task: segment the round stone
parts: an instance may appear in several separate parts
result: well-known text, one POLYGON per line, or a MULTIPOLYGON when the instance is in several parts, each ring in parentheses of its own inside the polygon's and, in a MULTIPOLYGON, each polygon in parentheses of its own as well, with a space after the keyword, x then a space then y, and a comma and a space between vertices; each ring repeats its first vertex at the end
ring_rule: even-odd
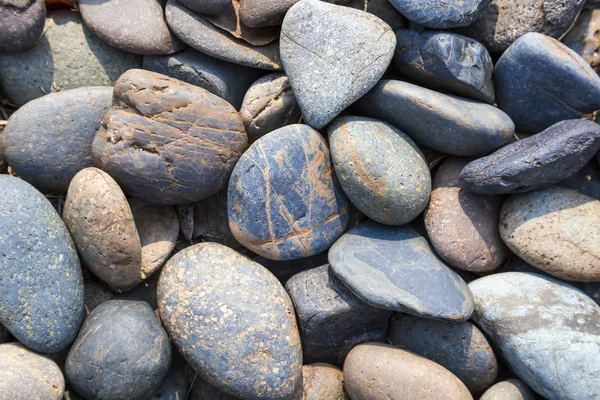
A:
POLYGON ((436 29, 446 29, 467 26, 481 16, 485 10, 490 4, 492 0, 466 0, 458 2, 448 2, 441 0, 390 0, 394 7, 410 20, 426 27, 436 29))
POLYGON ((33 46, 43 33, 46 16, 46 8, 44 0, 3 0, 0 4, 0 36, 2 40, 0 43, 0 51, 4 51, 17 52, 25 50, 33 46))
POLYGON ((486 391, 480 398, 480 400, 535 400, 535 394, 529 389, 525 383, 518 379, 510 379, 495 384, 486 391))
POLYGON ((574 25, 562 40, 563 43, 574 51, 579 55, 598 73, 600 72, 600 34, 596 33, 600 31, 600 9, 596 8, 590 9, 586 8, 581 12, 574 25))
POLYGON ((302 400, 345 400, 345 396, 343 384, 343 374, 341 370, 332 365, 324 363, 315 363, 317 364, 305 365, 302 368, 303 384, 303 393, 302 400))

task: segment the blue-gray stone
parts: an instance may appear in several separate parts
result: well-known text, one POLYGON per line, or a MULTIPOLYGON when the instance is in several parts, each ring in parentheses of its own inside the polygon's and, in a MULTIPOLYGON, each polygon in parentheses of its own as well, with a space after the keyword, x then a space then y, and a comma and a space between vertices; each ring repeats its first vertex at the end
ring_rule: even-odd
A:
POLYGON ((473 300, 466 283, 437 257, 425 238, 420 235, 410 226, 390 227, 370 221, 359 225, 346 233, 333 245, 329 252, 330 268, 337 278, 364 302, 374 307, 388 310, 397 311, 428 318, 461 321, 468 320, 473 310, 473 300))
POLYGON ((467 26, 480 17, 493 0, 468 0, 456 1, 434 0, 389 0, 407 19, 429 28, 440 29, 444 29, 467 26))
POLYGON ((9 330, 12 335, 28 347, 36 351, 46 353, 58 352, 67 348, 74 340, 84 319, 84 288, 80 265, 73 242, 65 226, 53 207, 43 195, 23 180, 6 175, 0 175, 0 323, 9 330))
POLYGON ((43 32, 46 15, 46 9, 44 0, 4 0, 0 5, 0 36, 2 39, 0 42, 0 51, 7 51, 16 52, 25 50, 35 44, 43 32))

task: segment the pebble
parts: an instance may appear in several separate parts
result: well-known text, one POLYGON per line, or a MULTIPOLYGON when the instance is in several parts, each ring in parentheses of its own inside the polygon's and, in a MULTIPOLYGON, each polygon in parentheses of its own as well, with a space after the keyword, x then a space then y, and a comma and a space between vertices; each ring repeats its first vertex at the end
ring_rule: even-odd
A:
POLYGON ((463 321, 469 318, 473 309, 472 299, 466 283, 437 257, 425 238, 420 235, 410 226, 390 227, 370 221, 359 225, 345 233, 330 249, 328 257, 332 271, 339 280, 364 302, 374 307, 393 311, 397 311, 433 319, 463 321))
POLYGON ((161 273, 158 289, 158 299, 160 316, 172 340, 186 360, 208 383, 235 396, 256 399, 290 398, 301 389, 302 351, 292 303, 284 289, 274 276, 261 266, 235 251, 217 243, 202 243, 184 249, 169 260, 161 273))
POLYGON ((217 15, 224 11, 230 4, 232 0, 178 0, 179 3, 192 10, 198 13, 205 15, 217 15))
POLYGON ((201 200, 214 194, 224 188, 235 164, 247 146, 247 138, 241 117, 230 104, 201 88, 157 73, 141 70, 130 70, 121 76, 115 86, 113 107, 106 115, 93 143, 94 163, 114 178, 126 193, 150 203, 169 205, 183 204, 201 200))
POLYGON ((596 8, 592 9, 586 9, 581 12, 574 25, 564 37, 562 41, 565 45, 573 50, 580 56, 598 73, 600 72, 600 34, 596 32, 600 31, 600 9, 596 8))
POLYGON ((593 160, 573 175, 557 184, 557 185, 567 188, 578 191, 578 192, 600 200, 600 165, 593 160))
POLYGON ((391 62, 396 42, 394 33, 386 23, 371 14, 351 8, 329 4, 318 0, 303 0, 294 5, 285 16, 281 33, 281 59, 295 96, 299 104, 307 124, 318 129, 324 127, 342 111, 371 89, 381 77, 391 62))
POLYGON ((486 391, 480 398, 480 400, 535 400, 535 394, 529 389, 525 383, 517 379, 510 379, 495 384, 486 391))
POLYGON ((326 363, 315 363, 317 364, 305 365, 302 368, 303 384, 303 395, 302 400, 346 400, 343 385, 343 374, 341 370, 334 366, 326 363))
POLYGON ((536 392, 549 399, 593 399, 600 391, 600 382, 597 378, 600 372, 600 307, 582 292, 563 282, 530 273, 509 272, 478 279, 470 284, 475 302, 474 323, 480 327, 502 354, 504 359, 513 372, 536 392))
POLYGON ((148 396, 161 386, 168 372, 171 361, 171 348, 168 337, 152 309, 145 302, 118 300, 110 300, 99 305, 88 317, 67 357, 65 368, 65 374, 71 386, 85 398, 101 400, 124 399, 142 399, 148 396))
POLYGON ((84 87, 49 94, 31 101, 16 111, 10 118, 1 137, 2 145, 7 163, 17 175, 39 189, 54 192, 63 193, 67 191, 70 182, 77 172, 93 165, 91 144, 105 114, 111 106, 113 87, 84 87))
POLYGON ((452 155, 476 157, 487 155, 512 141, 514 132, 514 125, 508 115, 491 105, 444 94, 405 82, 394 80, 381 80, 371 91, 357 102, 355 109, 362 115, 383 120, 397 127, 417 142, 435 150, 452 155))
POLYGON ((410 20, 425 27, 436 29, 444 29, 468 26, 480 17, 491 3, 491 0, 465 0, 458 2, 449 2, 437 0, 390 0, 393 6, 401 12, 406 17, 410 20))
POLYGON ((348 202, 334 181, 329 151, 326 142, 316 131, 305 125, 291 125, 272 132, 258 140, 245 152, 236 165, 230 179, 228 193, 228 212, 230 228, 237 240, 243 245, 257 254, 273 260, 289 260, 311 256, 327 250, 343 232, 348 222, 348 202))
POLYGON ((413 141, 400 130, 386 123, 365 117, 343 116, 336 119, 328 127, 328 133, 332 159, 336 174, 345 193, 353 204, 370 219, 385 225, 403 225, 415 219, 427 207, 431 190, 431 177, 428 166, 422 153, 413 141))
POLYGON ((537 33, 528 33, 521 37, 504 53, 495 66, 494 77, 498 107, 508 114, 514 122, 518 132, 529 133, 537 133, 563 120, 574 119, 600 109, 600 76, 575 52, 553 38, 537 33))
POLYGON ((44 0, 4 0, 0 6, 0 36, 2 40, 0 43, 0 51, 16 52, 25 50, 33 46, 43 33, 46 16, 46 8, 44 0))
POLYGON ((76 336, 84 317, 84 293, 83 280, 76 250, 65 226, 52 206, 44 196, 23 180, 6 175, 0 175, 0 254, 2 258, 0 272, 0 322, 18 340, 32 350, 44 353, 53 353, 67 349, 76 336))
POLYGON ((70 11, 58 10, 49 14, 43 35, 31 49, 16 53, 3 53, 0 57, 0 85, 12 101, 18 106, 54 91, 93 86, 112 86, 119 76, 128 69, 141 67, 141 57, 123 52, 107 44, 93 34, 84 24, 79 14, 70 11))
POLYGON ((374 308, 364 303, 354 295, 331 273, 328 264, 296 274, 284 285, 290 295, 296 311, 302 341, 303 359, 304 363, 326 362, 342 367, 345 358, 352 348, 359 344, 367 342, 385 342, 391 312, 374 308))
POLYGON ((42 399, 47 400, 62 400, 65 387, 65 381, 61 371, 55 362, 26 348, 22 344, 14 342, 0 345, 0 392, 3 399, 20 400, 42 399))

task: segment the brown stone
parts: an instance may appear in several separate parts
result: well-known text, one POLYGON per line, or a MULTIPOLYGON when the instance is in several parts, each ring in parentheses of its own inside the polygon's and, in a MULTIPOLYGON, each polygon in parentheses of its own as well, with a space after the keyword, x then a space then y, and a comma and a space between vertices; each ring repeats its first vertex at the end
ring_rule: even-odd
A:
POLYGON ((326 363, 315 363, 317 364, 305 365, 302 368, 303 384, 303 395, 302 400, 343 400, 348 398, 344 395, 343 379, 343 372, 334 366, 326 363))

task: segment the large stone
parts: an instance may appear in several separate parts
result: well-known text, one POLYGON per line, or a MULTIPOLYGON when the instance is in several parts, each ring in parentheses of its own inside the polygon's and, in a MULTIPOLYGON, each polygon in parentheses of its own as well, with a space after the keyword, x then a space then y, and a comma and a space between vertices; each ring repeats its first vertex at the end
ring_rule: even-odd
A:
POLYGON ((338 279, 363 301, 373 307, 412 314, 429 318, 462 321, 469 318, 473 310, 472 297, 465 282, 437 257, 425 239, 409 226, 392 227, 381 225, 370 221, 359 225, 346 233, 333 245, 329 252, 329 260, 332 271, 338 279))
POLYGON ((438 29, 444 29, 462 27, 469 25, 483 14, 486 9, 490 4, 492 0, 466 0, 454 2, 449 2, 441 0, 389 0, 405 17, 414 22, 429 28, 438 29))
POLYGON ((178 2, 198 13, 206 15, 215 15, 219 14, 225 10, 229 4, 230 4, 231 0, 178 0, 178 2))
POLYGON ((11 117, 0 138, 6 160, 16 174, 37 188, 52 192, 66 192, 70 182, 77 172, 93 165, 91 146, 94 138, 104 116, 111 104, 113 91, 112 87, 85 87, 53 93, 31 101, 16 111, 11 117))
POLYGON ((299 336, 292 303, 285 290, 273 275, 258 264, 225 246, 214 243, 202 243, 184 249, 168 261, 161 274, 158 289, 159 312, 162 320, 172 340, 186 360, 208 383, 235 396, 252 399, 289 399, 302 388, 301 368, 302 358, 299 336))
POLYGON ((560 121, 579 118, 600 108, 600 76, 575 52, 553 38, 537 33, 528 33, 517 40, 502 56, 497 63, 494 72, 494 77, 496 88, 496 98, 498 106, 512 118, 518 132, 529 133, 538 133, 560 121))
POLYGON ((393 80, 381 80, 373 89, 356 103, 356 110, 364 115, 386 121, 400 129, 417 142, 437 151, 454 155, 475 157, 486 155, 504 146, 513 139, 514 125, 508 115, 491 105, 444 94, 405 82, 393 80))
POLYGON ((0 36, 2 39, 0 42, 0 51, 9 51, 16 52, 25 50, 33 46, 40 37, 42 35, 46 17, 46 9, 44 0, 3 0, 0 4, 0 36))
POLYGON ((76 336, 84 317, 84 291, 82 274, 76 251, 68 231, 53 207, 44 196, 23 180, 6 175, 0 175, 0 253, 1 257, 0 280, 0 322, 15 338, 28 347, 38 352, 51 353, 67 349, 76 336))
POLYGON ((520 380, 516 379, 511 379, 494 384, 480 398, 480 400, 535 400, 535 395, 527 386, 527 385, 520 380))
POLYGON ((247 146, 247 138, 241 117, 230 104, 202 88, 153 72, 141 70, 130 70, 121 76, 115 86, 113 107, 106 115, 93 143, 93 151, 96 165, 104 170, 118 182, 126 193, 152 203, 168 205, 191 203, 213 195, 225 186, 235 164, 247 146))
POLYGON ((332 159, 336 174, 345 193, 356 207, 373 221, 389 225, 403 225, 415 219, 427 206, 431 189, 431 177, 428 166, 422 153, 413 141, 401 131, 391 125, 373 119, 361 117, 344 116, 336 119, 328 127, 328 133, 332 159))
POLYGON ((574 26, 569 31, 561 41, 567 46, 573 50, 579 55, 598 73, 600 72, 600 34, 597 33, 600 31, 600 8, 584 9, 579 16, 574 26))
POLYGON ((316 128, 323 128, 342 111, 372 88, 381 77, 390 63, 396 43, 395 36, 389 25, 371 14, 351 8, 329 4, 316 0, 303 0, 294 5, 285 16, 281 33, 281 59, 287 75, 306 122, 316 128))
POLYGON ((302 400, 346 400, 343 384, 343 375, 342 371, 332 365, 324 363, 315 363, 317 364, 305 365, 302 368, 303 384, 303 393, 302 400))
POLYGON ((600 374, 600 307, 580 291, 561 281, 529 273, 509 272, 478 279, 470 284, 475 302, 474 323, 479 326, 498 349, 513 372, 536 392, 549 399, 592 399, 600 393, 600 382, 597 378, 600 374))

